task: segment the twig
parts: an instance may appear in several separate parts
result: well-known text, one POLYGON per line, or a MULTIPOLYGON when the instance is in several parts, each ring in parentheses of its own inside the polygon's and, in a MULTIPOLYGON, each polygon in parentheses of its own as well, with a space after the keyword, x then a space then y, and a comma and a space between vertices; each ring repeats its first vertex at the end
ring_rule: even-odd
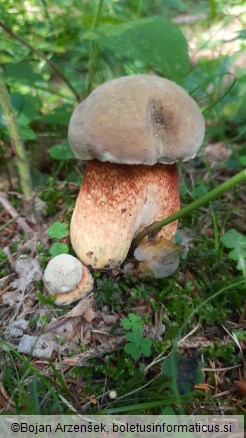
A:
POLYGON ((221 184, 203 196, 175 213, 160 221, 158 221, 145 228, 133 241, 131 246, 130 253, 132 253, 142 239, 150 234, 150 233, 157 232, 162 228, 172 222, 183 217, 188 214, 197 209, 201 206, 218 197, 226 191, 231 189, 235 186, 242 183, 242 182, 246 181, 246 168, 231 178, 227 181, 221 184))
POLYGON ((60 394, 59 393, 59 397, 62 401, 71 411, 80 416, 79 413, 73 405, 60 394))
POLYGON ((189 337, 199 329, 200 325, 200 323, 199 323, 187 334, 178 342, 178 346, 180 346, 180 344, 181 344, 189 337))
POLYGON ((9 132, 11 144, 15 152, 20 181, 22 191, 26 202, 30 202, 31 204, 33 198, 31 181, 30 170, 26 156, 26 152, 21 138, 16 120, 15 114, 11 106, 7 88, 4 81, 1 66, 0 69, 0 101, 7 124, 9 132))
POLYGON ((0 231, 4 230, 9 225, 17 220, 17 218, 21 215, 18 215, 14 217, 5 223, 4 225, 0 226, 0 231))
POLYGON ((70 89, 76 98, 77 101, 80 102, 80 96, 72 85, 53 61, 49 60, 44 54, 35 48, 28 42, 24 39, 12 31, 8 26, 1 22, 0 23, 0 27, 6 31, 9 35, 18 41, 23 45, 28 48, 34 53, 41 58, 44 59, 57 74, 67 85, 70 89))
MULTIPOLYGON (((230 389, 216 394, 212 396, 214 397, 212 398, 215 398, 227 395, 232 393, 236 391, 236 389, 230 389)), ((233 436, 234 437, 235 437, 234 433, 233 436)))
POLYGON ((236 368, 240 368, 242 366, 240 365, 235 365, 233 366, 221 368, 202 368, 202 371, 207 372, 222 372, 231 370, 236 368))
POLYGON ((77 355, 73 357, 64 357, 61 364, 66 365, 72 366, 81 365, 79 366, 86 364, 89 359, 97 357, 108 353, 116 349, 120 348, 121 345, 125 342, 125 338, 123 337, 116 337, 114 343, 113 343, 109 345, 105 344, 100 346, 96 348, 91 349, 83 353, 77 355))
POLYGON ((10 203, 7 198, 6 194, 2 192, 0 192, 0 202, 5 209, 9 214, 11 217, 16 218, 16 221, 22 230, 30 236, 34 236, 35 233, 31 227, 27 224, 23 218, 19 217, 19 216, 16 210, 10 203))

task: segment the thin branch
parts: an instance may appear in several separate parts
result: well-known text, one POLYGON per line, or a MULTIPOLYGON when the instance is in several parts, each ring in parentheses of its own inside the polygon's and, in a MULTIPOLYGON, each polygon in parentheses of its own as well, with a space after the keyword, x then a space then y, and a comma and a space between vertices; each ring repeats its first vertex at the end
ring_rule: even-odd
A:
POLYGON ((15 218, 17 223, 23 231, 29 235, 33 236, 35 234, 32 228, 25 222, 23 218, 19 217, 19 216, 16 210, 10 203, 7 198, 6 194, 2 192, 0 192, 0 202, 4 208, 9 214, 11 217, 15 218))
POLYGON ((81 99, 79 95, 73 86, 64 75, 54 62, 50 61, 44 54, 35 48, 28 42, 26 40, 19 36, 15 33, 6 25, 0 21, 0 27, 6 31, 9 35, 18 41, 23 45, 28 48, 34 53, 41 58, 45 60, 61 79, 65 82, 76 98, 76 99, 79 103, 81 99))
POLYGON ((235 365, 233 366, 221 368, 202 368, 202 371, 205 372, 224 372, 234 369, 239 368, 242 366, 240 365, 235 365))
POLYGON ((231 189, 235 186, 242 183, 242 182, 246 181, 246 168, 245 168, 227 181, 221 184, 206 194, 185 207, 175 213, 160 221, 158 221, 148 226, 133 240, 132 245, 130 250, 131 254, 139 244, 142 239, 147 236, 151 233, 156 232, 156 233, 162 228, 172 222, 183 217, 188 214, 197 209, 201 206, 205 204, 218 197, 226 191, 231 189))
POLYGON ((26 202, 31 202, 33 198, 31 181, 30 170, 26 156, 25 148, 20 135, 18 126, 16 120, 15 114, 12 108, 7 88, 4 81, 0 66, 0 103, 3 109, 3 113, 8 127, 11 144, 15 152, 20 181, 22 191, 26 202))

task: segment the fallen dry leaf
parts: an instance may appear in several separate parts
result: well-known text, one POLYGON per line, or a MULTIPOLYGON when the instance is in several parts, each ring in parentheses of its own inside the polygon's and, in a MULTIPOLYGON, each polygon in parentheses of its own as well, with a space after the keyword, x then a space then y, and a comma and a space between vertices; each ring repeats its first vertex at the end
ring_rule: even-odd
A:
POLYGON ((20 292, 12 291, 10 292, 8 292, 3 295, 2 300, 4 305, 8 305, 10 307, 15 305, 16 304, 21 302, 22 300, 22 295, 20 292))
POLYGON ((64 315, 63 314, 63 318, 72 318, 80 316, 82 316, 86 321, 91 322, 96 316, 96 314, 93 309, 94 303, 92 296, 88 296, 79 301, 79 302, 74 308, 64 315))
POLYGON ((246 396, 246 381, 234 381, 235 386, 236 386, 238 391, 239 391, 241 395, 246 396))
POLYGON ((16 293, 19 291, 23 293, 29 288, 28 287, 32 285, 33 281, 41 280, 42 276, 42 271, 37 257, 33 258, 34 257, 26 256, 21 256, 17 259, 15 269, 18 275, 18 279, 17 279, 11 283, 12 289, 16 289, 16 293))

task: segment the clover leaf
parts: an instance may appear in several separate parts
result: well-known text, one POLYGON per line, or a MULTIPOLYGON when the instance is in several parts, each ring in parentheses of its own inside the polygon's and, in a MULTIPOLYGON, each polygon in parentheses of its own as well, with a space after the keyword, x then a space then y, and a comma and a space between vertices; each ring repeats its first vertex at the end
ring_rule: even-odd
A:
POLYGON ((246 266, 246 236, 238 232, 234 229, 231 229, 225 233, 222 237, 221 240, 222 242, 227 248, 232 249, 229 253, 228 257, 233 260, 238 261, 237 265, 237 269, 240 270, 244 270, 246 266))
POLYGON ((151 349, 152 343, 151 339, 147 338, 144 338, 143 334, 139 331, 138 330, 134 330, 133 332, 126 334, 125 338, 129 341, 131 341, 124 346, 124 351, 129 354, 131 355, 131 356, 134 360, 138 360, 142 355, 146 357, 149 357, 151 353, 151 349))
POLYGON ((126 330, 137 330, 141 331, 141 330, 143 326, 143 322, 141 317, 132 313, 128 313, 128 318, 123 318, 122 321, 123 328, 126 330))

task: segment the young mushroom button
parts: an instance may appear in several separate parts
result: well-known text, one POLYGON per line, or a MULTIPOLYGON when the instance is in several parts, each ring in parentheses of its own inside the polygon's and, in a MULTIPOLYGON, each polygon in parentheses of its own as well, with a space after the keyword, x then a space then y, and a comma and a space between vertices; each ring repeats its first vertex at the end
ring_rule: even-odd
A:
POLYGON ((68 254, 62 254, 51 259, 46 268, 44 274, 44 283, 50 296, 55 296, 55 304, 60 305, 68 305, 84 297, 87 293, 92 291, 93 287, 93 279, 87 268, 76 258, 68 254))
MULTIPOLYGON (((195 156, 203 140, 204 134, 204 120, 196 102, 179 86, 172 81, 149 75, 135 75, 112 80, 100 86, 76 108, 70 120, 68 137, 70 145, 76 157, 88 162, 71 221, 70 235, 73 248, 83 264, 94 268, 117 267, 126 259, 132 240, 147 226, 170 215, 178 210, 180 206, 176 162, 189 160, 195 156)), ((159 231, 158 236, 171 240, 177 228, 177 222, 173 222, 159 231)))

